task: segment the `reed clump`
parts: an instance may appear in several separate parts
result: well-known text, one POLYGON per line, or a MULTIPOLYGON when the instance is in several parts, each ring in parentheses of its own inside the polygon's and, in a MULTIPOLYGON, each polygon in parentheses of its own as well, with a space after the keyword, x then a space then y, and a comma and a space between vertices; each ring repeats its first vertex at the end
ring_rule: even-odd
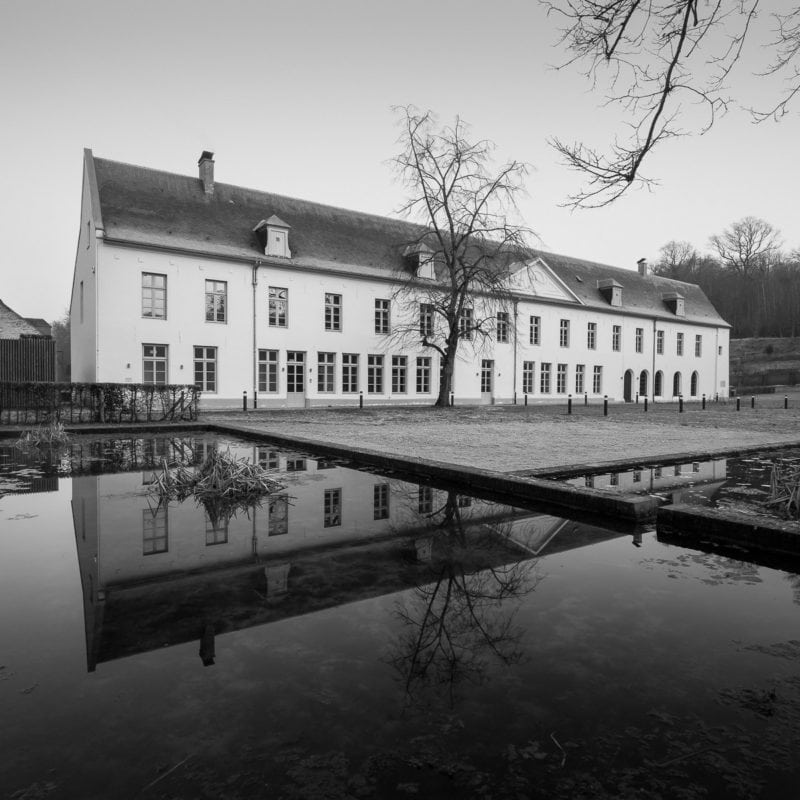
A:
POLYGON ((33 448, 56 448, 65 445, 69 442, 69 435, 64 428, 63 424, 57 421, 53 421, 23 432, 15 443, 15 448, 21 450, 29 450, 33 448))
POLYGON ((163 460, 161 472, 155 476, 147 491, 158 497, 159 504, 173 500, 182 501, 190 496, 203 506, 213 524, 228 520, 239 512, 261 504, 264 498, 285 488, 283 484, 273 478, 261 467, 243 458, 236 458, 229 452, 212 451, 197 469, 191 469, 182 464, 171 466, 163 460))
POLYGON ((782 516, 792 519, 800 519, 800 464, 777 461, 772 464, 769 498, 762 504, 782 516))

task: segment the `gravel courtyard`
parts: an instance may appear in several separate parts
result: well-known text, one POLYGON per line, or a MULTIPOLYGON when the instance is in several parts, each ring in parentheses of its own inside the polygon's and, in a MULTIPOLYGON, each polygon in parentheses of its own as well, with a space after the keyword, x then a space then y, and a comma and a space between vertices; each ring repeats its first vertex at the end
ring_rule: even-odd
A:
POLYGON ((735 401, 712 403, 703 411, 699 404, 687 404, 682 414, 676 404, 653 404, 645 414, 642 404, 610 404, 608 417, 603 416, 602 404, 575 403, 572 416, 566 414, 566 405, 467 406, 444 409, 425 407, 392 407, 342 408, 208 412, 202 414, 202 421, 231 423, 246 429, 375 450, 398 455, 418 457, 506 472, 542 469, 623 459, 651 459, 680 453, 707 452, 759 445, 800 444, 800 398, 792 396, 789 410, 783 408, 783 396, 761 396, 752 410, 749 398, 743 398, 741 411, 737 412, 735 401))

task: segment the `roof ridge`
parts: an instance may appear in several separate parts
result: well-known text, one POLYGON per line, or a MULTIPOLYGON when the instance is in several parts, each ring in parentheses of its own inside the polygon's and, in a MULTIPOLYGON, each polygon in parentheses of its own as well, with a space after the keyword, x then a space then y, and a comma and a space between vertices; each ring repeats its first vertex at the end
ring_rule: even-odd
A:
MULTIPOLYGON (((399 218, 335 205, 282 194, 265 190, 215 180, 213 184, 261 195, 269 195, 280 200, 300 202, 314 208, 325 209, 342 212, 413 227, 422 228, 426 227, 421 223, 417 223, 399 218)), ((174 177, 200 181, 199 177, 141 165, 129 162, 93 156, 94 160, 111 164, 115 164, 140 170, 150 173, 155 173, 170 177, 174 177)))

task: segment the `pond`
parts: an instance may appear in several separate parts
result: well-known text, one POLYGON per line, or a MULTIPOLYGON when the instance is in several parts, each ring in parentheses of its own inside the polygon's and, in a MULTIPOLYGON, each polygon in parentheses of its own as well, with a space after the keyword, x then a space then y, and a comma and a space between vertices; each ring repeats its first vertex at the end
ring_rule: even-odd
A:
POLYGON ((578 475, 571 474, 550 476, 575 486, 585 486, 611 492, 655 495, 671 503, 684 503, 768 515, 776 515, 773 509, 765 505, 770 493, 770 484, 772 469, 775 463, 796 469, 800 464, 800 451, 795 448, 781 448, 736 457, 672 462, 661 464, 644 464, 622 467, 615 471, 592 472, 578 475))
POLYGON ((786 797, 796 786, 800 722, 799 640, 800 575, 660 543, 652 531, 621 530, 481 500, 447 488, 415 484, 308 455, 207 435, 184 438, 74 439, 68 450, 47 462, 0 447, 0 676, 0 785, 10 798, 275 798, 786 797), (163 459, 197 465, 215 447, 262 463, 286 487, 262 504, 227 520, 213 519, 192 500, 159 505, 146 493, 163 459))

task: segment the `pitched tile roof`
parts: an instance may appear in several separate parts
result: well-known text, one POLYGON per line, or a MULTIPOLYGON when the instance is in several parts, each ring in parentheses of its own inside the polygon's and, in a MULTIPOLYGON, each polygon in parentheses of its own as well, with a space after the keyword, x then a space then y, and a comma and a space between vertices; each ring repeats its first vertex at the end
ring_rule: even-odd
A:
MULTIPOLYGON (((200 177, 190 177, 94 157, 86 150, 86 158, 93 161, 105 238, 137 244, 194 251, 222 257, 252 260, 264 254, 254 229, 258 222, 276 215, 291 226, 290 245, 293 265, 332 269, 350 274, 386 278, 406 268, 403 253, 410 242, 419 240, 425 228, 405 221, 353 211, 271 193, 215 182, 213 194, 205 194, 200 177)), ((623 286, 622 311, 666 319, 676 319, 661 297, 665 293, 678 292, 685 297, 685 321, 727 326, 698 286, 655 276, 641 277, 638 272, 532 249, 531 256, 540 256, 586 306, 608 311, 611 307, 598 289, 598 280, 613 279, 623 286)))
POLYGON ((40 331, 0 300, 0 338, 5 339, 17 339, 24 335, 40 335, 40 331))

